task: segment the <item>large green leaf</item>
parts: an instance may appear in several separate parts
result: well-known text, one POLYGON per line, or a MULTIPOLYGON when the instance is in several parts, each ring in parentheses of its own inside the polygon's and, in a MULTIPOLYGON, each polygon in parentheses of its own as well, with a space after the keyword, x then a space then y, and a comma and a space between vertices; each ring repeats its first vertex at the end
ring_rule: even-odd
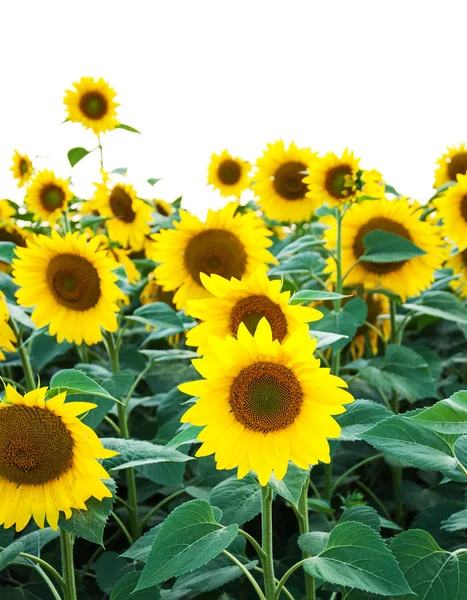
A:
POLYGON ((201 426, 188 425, 180 431, 167 443, 167 447, 173 448, 177 448, 183 445, 191 444, 196 443, 201 443, 198 439, 198 435, 204 428, 201 426))
POLYGON ((303 487, 309 472, 301 469, 294 464, 290 462, 286 473, 283 479, 279 481, 273 476, 271 477, 270 484, 278 494, 293 504, 297 505, 302 492, 303 487))
POLYGON ((127 550, 120 556, 142 562, 146 562, 157 534, 162 524, 160 523, 148 531, 140 538, 127 550))
POLYGON ((335 417, 342 429, 340 438, 339 439, 343 441, 357 441, 361 439, 360 434, 367 430, 372 426, 382 421, 386 418, 392 415, 391 411, 385 406, 375 401, 363 399, 359 399, 346 407, 346 412, 335 417))
POLYGON ((40 372, 49 364, 57 358, 62 356, 68 352, 72 348, 72 344, 65 341, 59 344, 55 337, 50 336, 45 330, 32 340, 30 348, 30 356, 38 372, 40 372))
POLYGON ((0 262, 11 264, 13 259, 16 258, 15 251, 16 246, 13 242, 1 241, 0 244, 0 262))
POLYGON ((355 335, 358 328, 362 325, 366 318, 368 310, 367 305, 361 298, 354 298, 345 304, 339 312, 329 310, 320 308, 320 310, 325 316, 318 321, 313 323, 313 330, 334 333, 347 337, 341 338, 328 345, 334 350, 338 350, 346 346, 355 335))
POLYGON ((156 302, 144 305, 136 309, 132 315, 127 317, 129 321, 142 323, 151 327, 156 327, 168 332, 167 335, 171 335, 183 332, 184 330, 184 325, 182 320, 172 308, 167 304, 163 302, 156 302))
POLYGON ((118 580, 113 588, 110 596, 110 600, 159 600, 160 596, 160 587, 155 586, 133 593, 134 590, 140 578, 140 572, 133 571, 125 574, 118 580))
POLYGON ((393 233, 377 229, 366 234, 363 239, 363 244, 365 249, 365 253, 361 258, 361 260, 370 262, 381 263, 402 262, 418 256, 426 255, 425 251, 415 245, 411 241, 393 233))
POLYGON ((17 559, 20 553, 24 552, 36 556, 40 556, 41 549, 47 544, 58 537, 59 532, 54 531, 50 528, 46 528, 22 536, 14 541, 2 550, 0 552, 0 571, 9 564, 17 559))
POLYGON ((92 379, 80 371, 73 369, 65 369, 54 374, 50 381, 49 387, 48 396, 52 397, 62 392, 67 392, 67 395, 78 394, 86 394, 103 397, 116 400, 110 393, 92 379))
POLYGON ((234 524, 241 525, 255 517, 261 510, 261 489, 258 483, 254 478, 250 476, 240 479, 234 476, 223 481, 212 489, 209 500, 211 504, 221 509, 223 514, 221 520, 223 524, 227 525, 234 524))
POLYGON ((307 559, 304 564, 305 570, 311 575, 327 582, 341 586, 345 586, 387 596, 406 594, 411 592, 394 557, 388 549, 379 535, 370 527, 362 523, 349 521, 337 525, 331 532, 325 548, 317 556, 307 559))
POLYGON ((225 527, 216 522, 212 507, 205 500, 194 500, 185 503, 174 510, 166 519, 161 526, 155 540, 138 584, 137 589, 144 589, 165 581, 173 577, 187 573, 204 565, 217 556, 232 543, 237 534, 238 526, 232 525, 225 527))
POLYGON ((109 470, 119 470, 134 467, 140 467, 165 462, 185 462, 193 458, 175 449, 151 443, 147 441, 118 438, 105 438, 101 440, 105 447, 119 453, 117 456, 107 459, 105 467, 109 470))
POLYGON ((447 519, 441 523, 441 529, 449 532, 465 530, 467 529, 467 508, 453 514, 447 519))
POLYGON ((427 408, 422 411, 417 413, 409 418, 413 421, 427 428, 438 432, 450 434, 467 434, 467 391, 461 391, 456 393, 448 399, 437 402, 434 406, 427 408))
POLYGON ((104 551, 96 561, 94 568, 97 583, 101 591, 107 594, 111 593, 119 577, 119 575, 128 564, 126 560, 113 551, 104 551))
POLYGON ((339 523, 353 521, 362 523, 370 527, 379 534, 380 531, 381 523, 380 518, 376 510, 369 506, 357 505, 345 509, 339 520, 339 523))
POLYGON ((467 325, 467 310, 462 301, 452 294, 444 291, 430 291, 424 293, 417 302, 403 304, 403 307, 414 312, 418 315, 426 315, 454 322, 460 325, 467 325))
POLYGON ((415 467, 430 470, 451 470, 456 468, 457 462, 451 445, 442 437, 435 432, 431 431, 407 418, 399 415, 387 418, 372 428, 361 434, 362 439, 378 449, 391 454, 415 467))

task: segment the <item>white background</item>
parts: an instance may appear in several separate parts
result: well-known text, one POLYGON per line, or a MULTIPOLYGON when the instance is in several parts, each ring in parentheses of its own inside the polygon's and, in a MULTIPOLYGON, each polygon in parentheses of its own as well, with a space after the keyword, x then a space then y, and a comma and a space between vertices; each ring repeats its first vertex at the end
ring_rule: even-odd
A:
POLYGON ((226 148, 253 162, 267 142, 282 137, 321 152, 354 149, 364 168, 377 168, 398 191, 424 201, 431 195, 434 162, 447 146, 467 139, 466 64, 466 1, 351 1, 171 0, 136 1, 104 0, 56 1, 4 0, 0 4, 0 195, 21 202, 24 192, 16 187, 9 170, 13 149, 43 157, 35 163, 42 168, 54 168, 60 176, 73 176, 76 195, 89 195, 98 176, 98 154, 87 157, 71 171, 65 152, 74 146, 94 147, 94 135, 77 124, 60 124, 66 116, 62 102, 64 90, 83 75, 106 78, 118 93, 120 121, 141 130, 142 136, 118 130, 105 137, 106 168, 129 167, 127 180, 136 185, 139 194, 172 200, 183 193, 186 206, 199 213, 223 203, 218 195, 205 187, 206 167, 211 153, 226 148), (150 177, 165 177, 153 189, 144 182, 150 177))

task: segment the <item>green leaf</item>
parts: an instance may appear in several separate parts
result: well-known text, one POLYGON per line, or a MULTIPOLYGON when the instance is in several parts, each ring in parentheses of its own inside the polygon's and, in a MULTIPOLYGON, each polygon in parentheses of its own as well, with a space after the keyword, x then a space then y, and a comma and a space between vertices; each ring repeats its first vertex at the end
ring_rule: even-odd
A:
POLYGON ((163 333, 163 337, 167 337, 175 334, 184 332, 185 328, 182 320, 174 310, 167 304, 163 302, 155 302, 140 307, 134 311, 133 315, 126 317, 130 322, 138 322, 150 327, 160 329, 163 333))
POLYGON ((174 349, 172 350, 140 350, 141 353, 146 355, 151 361, 155 363, 171 361, 176 360, 191 360, 195 358, 199 358, 199 356, 196 352, 185 350, 174 349))
POLYGON ((425 409, 407 418, 427 428, 441 433, 452 434, 467 434, 467 391, 461 391, 456 393, 448 399, 440 401, 431 407, 425 409))
POLYGON ((119 452, 119 454, 106 460, 106 468, 113 471, 120 470, 132 467, 141 467, 147 465, 151 465, 163 462, 186 462, 194 458, 184 454, 173 448, 169 448, 146 441, 117 438, 103 438, 102 442, 105 448, 119 452))
POLYGON ((43 368, 59 357, 64 355, 72 348, 72 344, 65 341, 59 344, 55 337, 49 336, 46 330, 45 330, 32 340, 30 350, 30 356, 38 372, 42 372, 43 368))
POLYGON ((131 132, 135 133, 140 134, 140 132, 134 128, 128 125, 122 124, 121 123, 115 126, 116 129, 122 129, 131 132))
POLYGON ((88 394, 108 398, 117 401, 114 397, 92 379, 80 371, 73 369, 65 369, 54 374, 50 381, 48 396, 52 397, 60 393, 65 392, 69 395, 78 394, 88 394))
POLYGON ((460 325, 467 325, 467 310, 462 301, 451 293, 440 291, 430 291, 424 293, 417 302, 411 303, 406 303, 401 306, 407 309, 413 311, 418 315, 426 315, 454 322, 460 325))
POLYGON ((200 426, 189 425, 177 433, 167 444, 167 448, 177 448, 183 445, 197 443, 201 443, 197 438, 198 434, 202 431, 204 427, 200 426))
POLYGON ((110 172, 113 173, 125 176, 127 173, 128 169, 126 168, 117 168, 110 172))
POLYGON ((11 264, 13 259, 16 258, 15 252, 16 244, 6 241, 0 241, 0 262, 11 264))
POLYGON ((36 331, 36 326, 29 316, 24 310, 23 308, 17 305, 7 302, 7 306, 9 311, 10 316, 16 321, 29 328, 36 331))
POLYGON ((372 528, 375 532, 379 534, 381 526, 380 518, 376 510, 369 506, 359 505, 357 506, 352 506, 344 510, 343 514, 339 520, 339 523, 350 522, 360 522, 372 528))
POLYGON ((303 487, 308 475, 308 471, 301 469, 289 461, 289 465, 286 474, 283 479, 279 481, 273 475, 269 481, 273 489, 281 496, 293 504, 297 505, 302 492, 303 487))
POLYGON ((415 467, 428 470, 453 470, 457 464, 453 449, 446 440, 436 433, 425 428, 402 416, 394 416, 386 419, 372 428, 360 435, 362 439, 378 449, 391 454, 415 467))
POLYGON ((463 530, 467 529, 467 508, 451 515, 449 518, 441 522, 441 529, 451 532, 463 530))
POLYGON ((101 591, 107 594, 111 593, 120 573, 125 567, 127 565, 127 561, 120 557, 116 552, 110 551, 106 551, 100 555, 95 564, 94 571, 95 569, 97 583, 101 591))
POLYGON ((140 578, 140 572, 129 572, 117 581, 111 593, 110 600, 159 600, 161 597, 160 592, 160 588, 156 586, 133 593, 134 590, 140 578))
POLYGON ((301 550, 311 556, 317 556, 323 551, 327 544, 329 539, 330 533, 328 532, 310 532, 301 535, 298 539, 298 544, 301 550))
POLYGON ((329 300, 334 300, 343 298, 350 297, 350 295, 344 295, 332 292, 321 291, 307 290, 302 290, 295 293, 290 299, 289 303, 293 305, 298 304, 305 302, 311 302, 329 300))
POLYGON ((36 556, 40 556, 40 550, 47 544, 59 536, 59 532, 54 531, 50 528, 46 528, 22 536, 14 541, 4 549, 0 551, 0 571, 9 564, 17 559, 20 553, 24 552, 36 556))
POLYGON ((304 570, 313 576, 333 584, 355 588, 385 596, 407 594, 410 590, 396 561, 378 534, 368 526, 358 522, 346 522, 337 525, 331 532, 325 548, 318 556, 307 559, 304 564, 304 570))
POLYGON ((112 498, 105 498, 101 501, 92 497, 86 503, 87 510, 79 509, 72 509, 72 515, 67 521, 62 515, 59 520, 59 527, 77 536, 99 545, 104 546, 103 541, 103 535, 107 520, 113 505, 116 490, 116 486, 114 480, 103 480, 103 483, 109 488, 112 493, 112 498))
POLYGON ((162 178, 151 178, 146 181, 152 186, 155 185, 158 181, 162 180, 162 178))
POLYGON ((366 318, 368 310, 367 305, 361 298, 354 298, 345 304, 339 312, 331 311, 324 309, 320 307, 320 311, 326 316, 318 321, 313 323, 313 329, 317 331, 329 332, 345 336, 347 338, 341 338, 329 345, 333 350, 337 350, 341 349, 347 345, 355 335, 358 328, 362 325, 366 318))
POLYGON ((224 527, 216 523, 212 507, 205 500, 194 500, 185 503, 173 510, 162 524, 154 542, 136 589, 144 589, 182 574, 188 573, 204 565, 217 556, 232 543, 237 534, 238 526, 234 525, 224 527))
MULTIPOLYGON (((124 398, 127 394, 134 381, 135 377, 134 373, 129 370, 123 370, 114 374, 110 377, 105 378, 101 383, 102 387, 110 393, 113 397, 124 398)), ((110 398, 98 397, 94 396, 94 401, 98 406, 88 413, 81 421, 95 430, 105 417, 112 409, 115 405, 114 400, 110 398)))
POLYGON ((368 430, 370 426, 375 425, 393 414, 383 405, 375 401, 363 399, 359 399, 351 404, 346 406, 346 412, 335 417, 342 429, 340 438, 339 439, 343 441, 358 441, 361 439, 360 434, 368 430))
POLYGON ((249 476, 242 479, 233 476, 223 481, 212 489, 209 500, 212 505, 219 507, 223 512, 221 522, 226 525, 234 523, 241 525, 250 520, 260 513, 261 509, 261 489, 258 483, 253 477, 249 476))
POLYGON ((70 165, 73 167, 91 152, 87 150, 83 147, 77 147, 70 149, 67 154, 70 165))
POLYGON ((281 260, 280 264, 273 267, 269 270, 269 276, 296 275, 309 275, 312 271, 317 270, 316 266, 318 262, 322 261, 322 257, 319 253, 310 251, 305 251, 285 259, 281 260))
POLYGON ((160 523, 151 529, 135 542, 132 546, 121 555, 123 557, 142 562, 146 562, 153 544, 162 524, 160 523))
POLYGON ((361 258, 362 261, 369 262, 383 263, 400 262, 408 260, 415 257, 421 256, 426 254, 426 252, 408 240, 396 234, 382 230, 376 229, 366 234, 363 239, 363 244, 365 249, 365 253, 361 258))

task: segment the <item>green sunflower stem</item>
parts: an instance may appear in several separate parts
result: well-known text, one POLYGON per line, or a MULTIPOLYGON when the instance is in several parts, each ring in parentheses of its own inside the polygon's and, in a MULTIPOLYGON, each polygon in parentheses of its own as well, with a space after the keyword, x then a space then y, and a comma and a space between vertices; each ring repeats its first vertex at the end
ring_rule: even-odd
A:
POLYGON ((271 486, 261 486, 262 502, 262 548, 264 555, 262 561, 264 584, 266 600, 274 600, 275 596, 275 583, 273 559, 273 539, 272 516, 272 510, 273 492, 271 486))
POLYGON ((393 344, 399 344, 400 342, 399 337, 397 331, 396 317, 397 307, 395 300, 392 298, 390 298, 390 323, 391 327, 390 338, 390 342, 393 344))
MULTIPOLYGON (((303 486, 302 492, 297 507, 299 529, 300 535, 302 535, 309 532, 308 501, 308 491, 310 483, 310 475, 308 472, 308 475, 303 486)), ((305 572, 304 571, 305 581, 305 600, 315 600, 315 580, 312 576, 305 572)), ((310 556, 304 551, 302 555, 304 560, 310 556)))
POLYGON ((22 341, 21 333, 14 319, 10 317, 10 321, 11 327, 18 341, 18 346, 17 350, 21 360, 26 381, 27 385, 28 391, 32 391, 37 387, 33 372, 29 355, 28 350, 26 346, 22 341))
POLYGON ((75 578, 75 573, 73 555, 74 538, 72 534, 60 528, 61 555, 62 557, 62 567, 63 577, 65 584, 65 600, 77 600, 77 596, 75 578))

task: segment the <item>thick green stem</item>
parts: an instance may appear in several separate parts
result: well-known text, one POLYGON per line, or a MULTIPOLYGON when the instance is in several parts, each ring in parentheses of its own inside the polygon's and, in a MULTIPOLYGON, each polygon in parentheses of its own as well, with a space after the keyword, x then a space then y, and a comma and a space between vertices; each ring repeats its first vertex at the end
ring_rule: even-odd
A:
POLYGON ((17 349, 21 360, 26 381, 28 390, 31 391, 37 387, 32 368, 27 348, 22 342, 22 341, 19 329, 16 323, 13 318, 10 318, 11 327, 17 339, 19 344, 17 349))
POLYGON ((68 532, 60 528, 61 555, 62 557, 62 567, 63 577, 65 584, 65 600, 77 600, 76 586, 75 581, 75 573, 73 557, 73 553, 74 537, 68 532))
MULTIPOLYGON (((308 493, 310 478, 310 474, 307 475, 297 507, 298 511, 298 522, 300 535, 302 535, 309 532, 308 499, 308 493)), ((305 600, 315 600, 315 579, 304 570, 305 584, 305 600)), ((309 554, 305 552, 302 553, 303 559, 309 558, 309 554)))
POLYGON ((395 300, 391 298, 390 301, 390 322, 391 328, 390 337, 390 341, 393 345, 398 343, 397 327, 396 320, 396 315, 397 309, 395 300))
POLYGON ((262 500, 262 548, 264 555, 262 562, 264 577, 264 583, 266 600, 274 600, 275 596, 275 583, 273 559, 273 540, 272 517, 272 504, 273 496, 272 489, 269 485, 261 486, 262 500))

